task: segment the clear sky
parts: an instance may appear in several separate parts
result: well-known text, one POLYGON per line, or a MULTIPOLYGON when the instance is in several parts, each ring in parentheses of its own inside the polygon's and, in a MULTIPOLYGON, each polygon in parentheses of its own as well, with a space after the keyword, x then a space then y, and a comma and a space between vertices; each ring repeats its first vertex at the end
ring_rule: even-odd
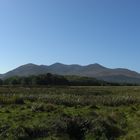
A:
POLYGON ((23 64, 30 63, 41 64, 48 65, 57 62, 68 64, 80 64, 84 65, 92 63, 99 63, 107 67, 123 67, 132 69, 140 72, 140 0, 0 0, 0 73, 3 73, 23 64))

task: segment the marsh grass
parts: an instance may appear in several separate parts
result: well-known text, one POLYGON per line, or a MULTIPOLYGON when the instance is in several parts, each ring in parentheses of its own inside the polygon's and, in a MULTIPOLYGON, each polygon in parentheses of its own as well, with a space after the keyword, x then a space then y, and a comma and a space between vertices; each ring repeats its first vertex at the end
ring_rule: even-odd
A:
POLYGON ((0 87, 0 139, 13 140, 30 140, 34 139, 43 140, 43 139, 48 140, 93 140, 124 140, 135 139, 139 138, 140 132, 140 93, 140 87, 77 87, 42 87, 16 87, 0 87))

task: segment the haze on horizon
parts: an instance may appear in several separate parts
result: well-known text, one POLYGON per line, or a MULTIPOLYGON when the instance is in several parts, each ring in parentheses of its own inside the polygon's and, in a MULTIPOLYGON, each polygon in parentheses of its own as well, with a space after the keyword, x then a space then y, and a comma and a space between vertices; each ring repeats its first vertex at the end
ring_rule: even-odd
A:
POLYGON ((127 68, 140 72, 140 62, 138 64, 140 48, 140 1, 138 0, 69 0, 29 0, 1 0, 0 3, 0 51, 0 73, 4 73, 17 67, 18 66, 29 63, 49 65, 58 62, 66 64, 79 64, 84 65, 98 63, 111 68, 116 68, 120 67, 127 68))

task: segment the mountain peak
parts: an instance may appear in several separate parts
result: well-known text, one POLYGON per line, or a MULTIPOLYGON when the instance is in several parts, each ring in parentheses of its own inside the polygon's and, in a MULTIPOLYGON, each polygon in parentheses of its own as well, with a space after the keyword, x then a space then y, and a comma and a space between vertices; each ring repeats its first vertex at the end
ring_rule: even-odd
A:
POLYGON ((38 65, 32 63, 29 63, 22 65, 16 68, 17 69, 19 69, 24 68, 22 69, 26 68, 29 68, 38 67, 38 65))
POLYGON ((98 67, 104 67, 104 66, 98 63, 93 63, 95 64, 90 64, 98 67))
POLYGON ((90 64, 86 66, 90 68, 101 69, 107 69, 107 68, 97 63, 93 63, 95 64, 90 64))
POLYGON ((28 63, 23 65, 21 65, 25 67, 26 66, 39 66, 37 65, 32 63, 28 63))
POLYGON ((47 65, 38 65, 31 63, 26 64, 19 67, 2 75, 0 75, 0 78, 6 78, 14 76, 23 76, 36 75, 48 73, 56 74, 61 75, 71 75, 82 76, 93 77, 101 79, 108 81, 113 79, 113 81, 117 81, 116 80, 118 76, 118 79, 122 79, 120 78, 123 77, 123 79, 132 81, 140 81, 140 75, 140 74, 135 72, 136 71, 126 70, 128 69, 123 69, 117 68, 119 69, 113 69, 107 68, 97 63, 91 64, 84 66, 83 66, 76 64, 67 65, 60 63, 57 62, 49 66, 47 65), (137 80, 138 78, 139 80, 137 80), (127 77, 129 78, 126 78, 127 77))
POLYGON ((53 64, 50 66, 55 65, 64 65, 64 64, 57 62, 53 64))
POLYGON ((98 63, 94 63, 93 65, 102 66, 102 65, 98 63))

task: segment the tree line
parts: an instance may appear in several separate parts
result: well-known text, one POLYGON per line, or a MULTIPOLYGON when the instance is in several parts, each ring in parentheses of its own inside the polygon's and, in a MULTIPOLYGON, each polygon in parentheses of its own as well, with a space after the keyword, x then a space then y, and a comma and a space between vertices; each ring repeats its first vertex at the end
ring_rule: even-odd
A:
POLYGON ((55 75, 50 74, 52 73, 49 73, 45 74, 36 76, 32 75, 34 76, 22 77, 16 76, 12 77, 2 80, 0 80, 0 85, 24 85, 22 86, 27 85, 66 85, 68 84, 68 80, 63 76, 55 75))
POLYGON ((0 79, 0 85, 11 85, 28 86, 45 85, 62 85, 79 86, 132 86, 137 84, 118 83, 111 83, 100 80, 98 80, 95 78, 84 77, 76 76, 64 76, 56 75, 49 73, 45 74, 44 74, 36 76, 32 75, 33 76, 22 77, 16 76, 4 79, 0 79))

